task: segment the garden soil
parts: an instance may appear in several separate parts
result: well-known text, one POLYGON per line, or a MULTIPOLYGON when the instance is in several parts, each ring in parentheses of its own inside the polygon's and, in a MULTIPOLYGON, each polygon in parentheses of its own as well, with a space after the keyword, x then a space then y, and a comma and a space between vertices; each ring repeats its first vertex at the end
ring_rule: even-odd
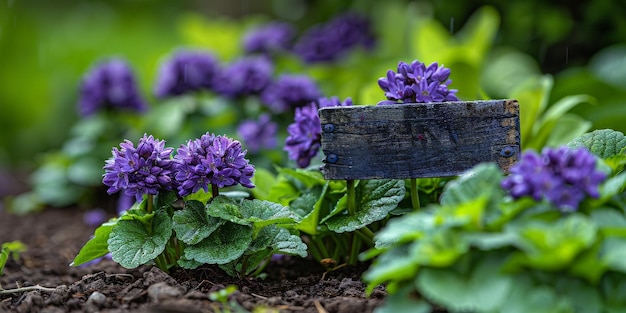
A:
POLYGON ((60 209, 48 209, 39 213, 23 216, 15 216, 0 210, 0 243, 17 240, 27 245, 27 251, 22 253, 17 261, 10 259, 0 279, 1 286, 4 290, 25 287, 36 290, 0 294, 0 312, 230 312, 371 312, 383 303, 386 293, 383 287, 376 288, 368 298, 364 293, 365 286, 359 279, 367 266, 351 267, 347 266, 328 272, 324 267, 309 259, 293 258, 273 261, 265 268, 265 278, 229 277, 216 266, 207 266, 192 270, 175 269, 168 275, 155 267, 145 266, 134 269, 126 269, 109 260, 83 267, 69 267, 70 263, 83 245, 93 233, 94 228, 83 224, 83 209, 64 208, 60 209), (232 284, 238 289, 229 298, 231 305, 225 306, 216 301, 211 301, 210 294, 223 289, 232 284))

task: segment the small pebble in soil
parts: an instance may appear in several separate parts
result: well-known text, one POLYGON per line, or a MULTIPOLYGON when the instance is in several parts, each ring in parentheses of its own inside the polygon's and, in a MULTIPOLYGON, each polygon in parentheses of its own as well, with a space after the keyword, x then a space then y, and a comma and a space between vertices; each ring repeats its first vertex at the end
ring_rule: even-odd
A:
POLYGON ((160 282, 149 286, 148 289, 148 296, 152 301, 157 302, 167 299, 180 297, 182 295, 182 291, 178 288, 173 287, 164 282, 160 282))
POLYGON ((106 296, 103 294, 97 291, 93 291, 88 298, 87 303, 92 303, 99 306, 100 305, 104 304, 106 301, 106 296))

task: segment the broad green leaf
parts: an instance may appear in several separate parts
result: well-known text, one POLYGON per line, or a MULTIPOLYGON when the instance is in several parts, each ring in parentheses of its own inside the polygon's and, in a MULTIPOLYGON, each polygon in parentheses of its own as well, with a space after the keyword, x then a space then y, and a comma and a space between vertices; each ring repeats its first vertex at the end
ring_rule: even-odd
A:
POLYGON ((274 237, 272 241, 271 246, 275 254, 276 253, 281 254, 296 255, 304 258, 308 255, 307 250, 307 246, 302 240, 300 236, 292 234, 286 229, 282 228, 277 228, 278 230, 274 237))
POLYGON ((172 226, 178 239, 190 245, 196 244, 210 235, 214 231, 226 222, 224 219, 213 217, 206 214, 204 205, 199 201, 187 201, 184 209, 175 211, 172 218, 173 222, 172 226))
POLYGON ((271 186, 269 196, 266 200, 282 204, 283 205, 288 205, 295 199, 300 195, 300 191, 296 189, 294 185, 285 178, 286 177, 279 176, 278 181, 271 186))
POLYGON ((104 223, 95 230, 94 235, 81 249, 77 255, 71 263, 70 266, 78 266, 99 258, 109 253, 108 239, 109 239, 111 232, 117 221, 114 220, 104 223))
POLYGON ((469 246, 467 240, 458 233, 450 229, 440 228, 419 240, 413 242, 410 247, 411 256, 418 264, 423 265, 437 267, 443 267, 450 266, 469 250, 469 246))
POLYGON ((602 312, 602 300, 599 292, 597 286, 593 285, 593 286, 588 283, 572 277, 564 275, 559 275, 556 282, 553 283, 558 291, 571 303, 574 308, 574 312, 602 312))
POLYGON ((184 254, 177 262, 178 266, 185 269, 195 269, 202 265, 203 263, 193 260, 191 260, 185 259, 184 254))
POLYGON ((487 195, 489 205, 494 209, 498 206, 503 194, 500 184, 503 174, 497 165, 493 163, 482 163, 475 166, 471 169, 463 173, 459 178, 448 183, 444 188, 440 201, 441 205, 452 207, 463 204, 487 195))
POLYGON ((548 285, 534 285, 529 275, 516 275, 514 282, 510 287, 510 291, 507 297, 506 304, 502 305, 500 312, 505 313, 526 313, 530 312, 537 313, 569 313, 574 312, 572 304, 558 295, 554 289, 548 285))
POLYGON ((399 203, 404 199, 405 193, 404 180, 369 180, 361 181, 355 188, 357 205, 355 216, 350 216, 346 210, 343 215, 336 215, 329 219, 325 222, 330 230, 339 233, 354 231, 377 221, 384 219, 390 211, 396 208, 399 203))
POLYGON ((483 60, 487 55, 491 47, 498 32, 500 23, 500 17, 498 12, 494 7, 488 6, 483 6, 472 14, 463 27, 457 34, 457 37, 464 48, 464 52, 463 57, 468 59, 469 63, 473 66, 479 68, 483 62, 483 60))
POLYGON ((626 311, 626 275, 614 274, 616 275, 607 275, 603 278, 601 282, 600 289, 604 295, 605 303, 605 308, 607 312, 612 313, 618 313, 626 311))
POLYGON ((626 273, 626 237, 609 237, 604 240, 601 250, 601 257, 602 261, 606 263, 608 267, 614 270, 619 272, 626 273))
POLYGON ((404 245, 387 251, 376 258, 373 263, 363 275, 363 278, 368 284, 366 291, 368 294, 377 286, 383 283, 392 281, 396 282, 410 279, 415 276, 419 268, 419 266, 410 250, 408 245, 404 245))
POLYGON ((252 241, 252 236, 253 230, 251 226, 236 224, 238 223, 226 222, 225 224, 213 232, 206 238, 197 244, 186 246, 184 258, 190 260, 194 260, 201 263, 210 264, 224 264, 232 261, 243 255, 252 241))
POLYGON ((540 76, 541 72, 536 60, 530 55, 517 51, 506 48, 497 48, 497 50, 489 55, 489 62, 484 63, 483 74, 481 77, 481 84, 489 94, 496 98, 505 98, 509 96, 513 90, 522 84, 526 80, 532 77, 540 76))
POLYGON ((69 181, 73 183, 78 185, 91 186, 97 186, 101 183, 104 172, 102 169, 102 161, 98 159, 88 157, 84 157, 77 160, 70 165, 67 169, 67 176, 69 181))
POLYGON ((434 213, 423 211, 420 211, 411 213, 389 220, 383 229, 377 232, 375 236, 375 247, 379 249, 391 247, 401 243, 408 242, 422 238, 426 233, 435 229, 437 225, 435 221, 434 213))
POLYGON ((299 219, 289 208, 273 202, 255 199, 253 200, 244 200, 241 205, 240 211, 245 220, 252 223, 255 228, 259 228, 273 224, 295 224, 299 219))
POLYGON ((297 224, 295 228, 308 234, 313 235, 317 234, 320 216, 320 211, 322 210, 322 206, 324 202, 324 198, 327 193, 329 189, 329 181, 327 181, 322 190, 321 194, 319 198, 315 203, 312 211, 307 215, 303 217, 301 221, 297 224))
POLYGON ((108 241, 108 245, 113 260, 126 268, 135 268, 154 259, 164 251, 166 245, 172 234, 172 222, 167 213, 163 210, 158 210, 153 215, 149 225, 136 219, 119 219, 112 229, 108 241))
POLYGON ((518 100, 520 108, 520 129, 522 146, 526 142, 532 140, 533 136, 533 127, 547 106, 549 95, 553 85, 553 78, 547 74, 543 76, 535 77, 531 77, 523 83, 519 85, 515 91, 511 93, 510 98, 518 100))
POLYGON ((272 187, 276 182, 276 177, 268 170, 264 168, 255 168, 255 172, 252 181, 256 187, 250 190, 253 194, 255 199, 266 200, 270 200, 270 192, 272 187))
POLYGON ((592 57, 589 64, 589 68, 595 75, 595 76, 609 84, 611 84, 622 89, 626 88, 626 64, 623 62, 626 57, 626 46, 622 44, 617 44, 619 45, 610 46, 603 49, 592 57))
POLYGON ((609 129, 600 129, 583 135, 571 141, 568 145, 570 148, 585 147, 592 153, 597 156, 604 159, 620 154, 626 146, 626 138, 622 132, 616 131, 609 129))
POLYGON ((572 275, 583 278, 593 284, 597 284, 607 270, 608 268, 606 261, 601 258, 601 250, 602 242, 596 242, 591 248, 581 253, 567 271, 572 275))
POLYGON ((481 232, 477 232, 473 233, 467 233, 463 236, 470 246, 475 247, 483 251, 495 250, 506 247, 514 246, 518 244, 519 238, 514 234, 510 232, 495 232, 491 233, 481 232))
POLYGON ((300 217, 304 217, 311 213, 315 207, 317 202, 320 201, 320 195, 314 192, 308 192, 302 194, 297 198, 292 201, 289 205, 290 210, 300 217))
POLYGON ((575 95, 573 96, 569 96, 562 99, 551 105, 547 111, 543 113, 538 121, 534 123, 533 132, 533 136, 531 142, 525 144, 525 148, 530 149, 541 150, 546 144, 552 134, 554 129, 559 122, 561 117, 572 108, 582 103, 590 103, 595 104, 596 100, 592 97, 587 95, 575 95))
POLYGON ((237 224, 244 225, 250 225, 250 222, 246 220, 246 217, 241 213, 240 205, 233 200, 228 198, 224 196, 219 196, 214 198, 206 207, 206 215, 226 220, 237 224))
POLYGON ((154 202, 155 209, 162 209, 160 208, 166 209, 174 204, 178 199, 177 193, 174 191, 165 191, 163 190, 155 197, 154 202))
POLYGON ((311 188, 315 186, 320 186, 325 184, 325 180, 321 172, 317 171, 295 168, 278 168, 278 172, 282 175, 284 175, 295 179, 303 184, 308 188, 311 188))
POLYGON ((520 238, 520 248, 524 251, 514 254, 509 263, 513 268, 517 264, 529 266, 537 269, 552 270, 561 269, 568 266, 583 250, 592 246, 595 241, 597 229, 594 223, 588 218, 578 214, 573 214, 560 220, 556 223, 552 222, 532 222, 522 225, 518 228, 513 227, 510 231, 516 231, 520 238))
POLYGON ((580 136, 581 136, 590 130, 593 124, 589 121, 579 116, 569 113, 567 113, 560 117, 550 133, 544 146, 553 147, 557 147, 567 145, 571 141, 580 136))
POLYGON ((471 230, 483 229, 483 216, 485 212, 489 195, 483 194, 478 197, 473 199, 469 199, 462 203, 452 206, 443 206, 436 211, 435 216, 435 222, 439 225, 463 225, 464 229, 471 230))
POLYGON ((423 268, 418 275, 415 281, 416 286, 420 293, 433 302, 453 311, 474 312, 494 312, 503 306, 507 305, 509 291, 515 282, 511 277, 498 273, 499 262, 490 260, 484 260, 477 265, 468 275, 464 275, 449 268, 442 269, 430 268, 423 268))

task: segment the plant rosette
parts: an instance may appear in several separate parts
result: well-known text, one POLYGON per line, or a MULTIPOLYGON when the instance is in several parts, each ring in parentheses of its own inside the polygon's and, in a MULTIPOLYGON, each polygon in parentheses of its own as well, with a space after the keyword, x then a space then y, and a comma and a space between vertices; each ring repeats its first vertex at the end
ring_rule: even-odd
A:
POLYGON ((307 256, 306 247, 293 227, 299 220, 287 207, 268 201, 246 199, 247 193, 239 191, 224 192, 220 196, 220 189, 240 185, 252 188, 253 166, 249 164, 239 142, 224 136, 217 136, 208 133, 200 138, 181 145, 176 156, 170 157, 173 149, 164 147, 165 142, 143 135, 136 147, 129 140, 120 144, 120 149, 114 148, 113 155, 106 163, 103 181, 109 188, 108 193, 123 192, 127 195, 136 197, 137 203, 119 217, 106 222, 96 229, 94 235, 79 252, 71 265, 78 266, 110 253, 114 261, 127 268, 134 268, 144 264, 153 264, 165 271, 175 266, 186 268, 195 268, 203 264, 217 264, 231 275, 259 273, 272 254, 283 254, 307 256))
POLYGON ((588 133, 570 142, 566 148, 544 148, 541 155, 529 149, 506 177, 494 163, 479 164, 445 186, 440 203, 392 220, 375 236, 375 247, 360 255, 362 259, 375 259, 363 278, 369 283, 368 292, 381 283, 387 283, 390 294, 380 312, 430 312, 434 305, 452 312, 622 312, 626 309, 626 266, 624 253, 626 246, 626 202, 623 191, 626 186, 626 174, 623 170, 626 159, 626 138, 622 133, 606 129, 588 133))

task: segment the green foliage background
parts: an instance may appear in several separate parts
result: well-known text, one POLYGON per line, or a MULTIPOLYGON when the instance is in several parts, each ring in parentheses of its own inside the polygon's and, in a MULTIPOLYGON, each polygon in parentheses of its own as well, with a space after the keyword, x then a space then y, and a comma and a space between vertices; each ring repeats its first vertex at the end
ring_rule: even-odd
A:
POLYGON ((564 110, 569 112, 563 121, 547 121, 549 133, 565 134, 570 125, 578 125, 578 131, 566 138, 546 138, 546 131, 528 129, 522 136, 523 144, 533 137, 528 147, 539 148, 544 145, 562 143, 591 128, 611 128, 624 131, 626 126, 622 121, 626 111, 626 65, 622 60, 626 56, 624 6, 608 0, 579 3, 545 3, 539 0, 516 3, 500 0, 478 1, 383 1, 363 0, 341 1, 270 0, 258 1, 177 1, 151 0, 121 1, 56 1, 52 3, 30 0, 8 0, 0 5, 0 167, 33 169, 44 151, 59 148, 78 118, 75 108, 81 76, 99 59, 112 56, 125 57, 136 72, 142 93, 152 105, 155 101, 151 94, 159 61, 178 47, 201 47, 213 50, 223 62, 240 55, 240 36, 253 25, 278 18, 293 23, 301 30, 314 24, 327 21, 338 13, 350 9, 369 14, 380 42, 372 55, 356 51, 340 63, 329 65, 304 66, 298 62, 284 63, 282 69, 310 74, 319 81, 325 93, 343 98, 352 97, 360 104, 373 104, 383 98, 375 81, 400 61, 419 60, 426 63, 437 61, 452 69, 453 88, 458 88, 461 99, 520 97, 523 123, 530 125, 553 104, 570 95, 587 94, 589 98, 571 100, 564 110))

